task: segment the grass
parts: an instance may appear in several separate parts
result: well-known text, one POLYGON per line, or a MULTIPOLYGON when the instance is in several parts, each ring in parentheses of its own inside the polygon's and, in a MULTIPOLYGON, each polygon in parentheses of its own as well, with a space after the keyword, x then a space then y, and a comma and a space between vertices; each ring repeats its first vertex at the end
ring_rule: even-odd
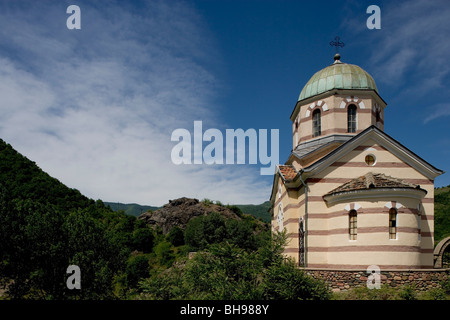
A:
POLYGON ((332 298, 334 300, 450 300, 449 279, 444 283, 442 283, 442 288, 434 288, 424 291, 418 291, 412 286, 407 285, 395 288, 385 284, 379 289, 369 289, 366 287, 359 287, 343 292, 334 292, 332 298))

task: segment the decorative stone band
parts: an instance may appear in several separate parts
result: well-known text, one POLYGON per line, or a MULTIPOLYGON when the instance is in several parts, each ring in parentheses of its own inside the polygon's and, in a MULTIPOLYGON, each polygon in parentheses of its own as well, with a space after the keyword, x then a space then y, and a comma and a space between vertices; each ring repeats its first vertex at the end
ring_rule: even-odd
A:
MULTIPOLYGON (((352 179, 350 178, 308 178, 308 183, 343 183, 347 182, 352 179)), ((426 179, 409 179, 405 178, 404 181, 411 183, 423 185, 432 185, 433 181, 426 179)), ((332 165, 329 166, 333 166, 333 163, 332 165)))
POLYGON ((340 202, 345 202, 351 200, 359 199, 363 200, 376 199, 382 197, 404 197, 416 199, 421 200, 425 200, 426 191, 421 189, 407 188, 376 188, 370 189, 355 190, 336 193, 329 195, 324 196, 323 198, 329 205, 340 202))
MULTIPOLYGON (((364 272, 367 277, 367 269, 368 265, 357 265, 335 264, 308 264, 308 267, 300 269, 311 271, 341 272, 353 272, 357 271, 364 272)), ((450 269, 433 269, 433 266, 424 265, 422 266, 398 265, 376 265, 381 269, 382 273, 385 272, 395 272, 400 270, 405 271, 407 270, 411 272, 417 271, 440 272, 449 272, 450 269)))
MULTIPOLYGON (((312 236, 313 234, 314 236, 321 235, 331 235, 344 234, 348 234, 349 231, 348 228, 335 228, 337 229, 323 230, 309 230, 308 235, 312 236)), ((385 233, 389 232, 389 227, 387 226, 380 226, 378 227, 358 227, 358 233, 385 233)), ((420 230, 418 228, 408 227, 397 227, 397 232, 402 233, 413 233, 417 234, 420 230)))
POLYGON ((321 108, 324 112, 329 110, 327 105, 324 101, 320 100, 311 104, 307 110, 305 116, 306 118, 310 117, 311 112, 316 106, 321 108))
MULTIPOLYGON (((411 167, 407 164, 402 162, 383 162, 377 161, 376 166, 376 167, 391 168, 407 168, 411 167)), ((335 162, 329 167, 367 167, 368 165, 364 162, 335 162)))
POLYGON ((347 246, 321 247, 308 247, 308 252, 413 252, 428 253, 432 253, 434 249, 430 248, 431 249, 423 249, 418 246, 396 245, 377 245, 367 246, 349 245, 347 246))
MULTIPOLYGON (((309 212, 308 219, 328 219, 336 217, 345 216, 349 215, 347 210, 340 210, 336 211, 327 213, 319 213, 309 212)), ((389 210, 386 206, 382 208, 362 208, 358 209, 358 214, 385 214, 389 212, 389 210)), ((398 210, 398 214, 412 214, 417 215, 419 211, 415 208, 410 208, 402 207, 398 210)), ((434 220, 434 216, 426 215, 422 213, 421 216, 421 220, 434 220)))
MULTIPOLYGON (((347 110, 345 109, 333 108, 331 109, 327 109, 327 113, 326 113, 323 115, 324 117, 328 115, 330 115, 334 113, 346 114, 347 112, 347 110)), ((305 117, 306 118, 302 119, 302 123, 305 123, 309 121, 312 121, 311 111, 308 109, 305 115, 305 117)), ((370 109, 366 109, 364 110, 359 110, 356 112, 361 113, 373 114, 373 113, 370 109)))
MULTIPOLYGON (((309 230, 308 233, 309 236, 326 236, 344 234, 348 234, 348 228, 336 228, 338 229, 322 230, 309 230)), ((358 233, 362 234, 379 233, 387 233, 390 229, 387 227, 358 227, 358 233)), ((408 227, 398 227, 397 230, 400 233, 407 233, 418 234, 419 230, 418 228, 408 227)), ((423 232, 422 230, 420 234, 422 238, 429 237, 433 237, 433 232, 423 232)), ((292 223, 298 224, 298 219, 291 218, 284 222, 286 226, 292 223)), ((286 236, 291 239, 296 239, 299 237, 298 233, 290 233, 286 236)))
POLYGON ((355 96, 349 96, 341 101, 339 108, 341 109, 345 109, 351 104, 353 104, 359 106, 360 109, 365 109, 365 105, 362 99, 359 98, 355 96))

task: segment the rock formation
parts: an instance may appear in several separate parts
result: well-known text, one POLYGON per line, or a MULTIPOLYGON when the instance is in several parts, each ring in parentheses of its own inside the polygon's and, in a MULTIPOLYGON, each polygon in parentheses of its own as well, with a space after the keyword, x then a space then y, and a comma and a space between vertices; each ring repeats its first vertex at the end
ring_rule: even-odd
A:
POLYGON ((160 226, 164 234, 167 234, 175 225, 184 230, 189 220, 195 217, 203 215, 207 215, 213 212, 217 212, 226 218, 231 218, 240 220, 239 216, 229 208, 225 206, 215 204, 206 202, 201 202, 197 199, 182 197, 182 198, 171 200, 161 208, 152 212, 146 212, 140 215, 139 218, 145 221, 149 225, 153 227, 160 226))

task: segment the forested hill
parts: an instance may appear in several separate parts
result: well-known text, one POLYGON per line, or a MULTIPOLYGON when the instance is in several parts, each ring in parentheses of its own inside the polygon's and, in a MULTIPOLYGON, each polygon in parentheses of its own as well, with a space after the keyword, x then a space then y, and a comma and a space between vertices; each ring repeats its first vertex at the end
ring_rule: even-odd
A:
POLYGON ((146 205, 142 205, 134 203, 130 203, 110 202, 106 202, 105 200, 104 204, 105 206, 109 206, 112 210, 117 211, 123 211, 128 215, 137 217, 143 213, 144 213, 150 210, 154 211, 160 208, 159 207, 146 205))
POLYGON ((449 186, 435 189, 435 244, 446 237, 450 236, 450 184, 449 186))
POLYGON ((7 189, 11 198, 24 200, 27 199, 41 203, 51 204, 56 206, 63 211, 79 208, 86 208, 95 203, 94 200, 88 198, 81 194, 78 190, 69 188, 65 185, 42 170, 36 164, 19 153, 10 145, 0 139, 0 184, 7 189))

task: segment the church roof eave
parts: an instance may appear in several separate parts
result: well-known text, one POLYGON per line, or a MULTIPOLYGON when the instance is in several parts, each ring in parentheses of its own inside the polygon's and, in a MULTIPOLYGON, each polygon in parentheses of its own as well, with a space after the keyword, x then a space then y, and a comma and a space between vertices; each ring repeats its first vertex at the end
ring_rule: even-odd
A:
POLYGON ((333 135, 327 136, 316 139, 303 142, 296 147, 292 152, 293 156, 301 160, 310 156, 324 149, 333 145, 340 145, 346 142, 352 138, 352 136, 348 135, 335 134, 333 135))
POLYGON ((375 140, 380 144, 402 160, 410 165, 420 172, 429 179, 433 180, 445 171, 438 169, 420 157, 384 132, 373 125, 354 136, 349 140, 338 147, 325 156, 307 167, 303 168, 300 173, 303 174, 305 179, 323 170, 345 154, 353 150, 356 146, 361 144, 368 139, 371 138, 375 140))
POLYGON ((323 198, 327 203, 328 205, 332 205, 336 203, 352 201, 359 200, 368 200, 377 199, 395 196, 397 198, 412 198, 420 200, 428 193, 424 189, 418 188, 410 188, 394 187, 390 188, 386 187, 387 188, 378 188, 368 189, 352 190, 330 194, 324 195, 323 198))
POLYGON ((397 197, 404 197, 421 199, 428 193, 418 185, 393 177, 380 173, 369 172, 364 175, 350 180, 325 194, 323 197, 325 201, 330 204, 341 201, 346 201, 350 199, 359 198, 371 199, 394 194, 397 197))
POLYGON ((276 167, 276 171, 274 177, 271 194, 270 199, 269 199, 271 203, 274 198, 276 191, 275 187, 278 183, 278 179, 280 179, 280 177, 287 188, 295 188, 301 185, 302 183, 300 177, 300 172, 296 170, 294 166, 290 165, 277 165, 276 167), (286 171, 282 170, 287 167, 291 169, 289 174, 286 174, 286 171))

